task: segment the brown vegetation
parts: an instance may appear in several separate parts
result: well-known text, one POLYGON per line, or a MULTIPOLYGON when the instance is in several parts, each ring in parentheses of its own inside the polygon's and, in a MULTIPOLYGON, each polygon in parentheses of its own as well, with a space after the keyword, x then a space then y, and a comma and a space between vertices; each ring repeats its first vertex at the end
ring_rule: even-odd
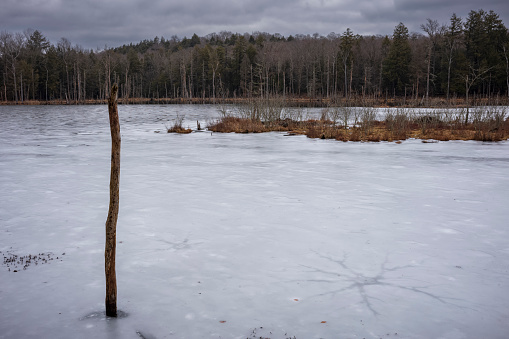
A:
POLYGON ((222 115, 218 120, 208 126, 209 130, 215 132, 255 133, 274 131, 287 131, 290 135, 303 134, 310 138, 331 139, 342 141, 369 141, 373 142, 405 140, 411 138, 442 141, 457 140, 499 141, 509 139, 509 121, 504 107, 479 107, 471 108, 469 112, 465 109, 447 110, 436 110, 424 114, 407 109, 387 110, 381 120, 374 108, 368 107, 357 108, 341 106, 330 106, 323 109, 320 119, 303 119, 303 112, 287 110, 277 105, 269 110, 274 101, 266 100, 259 100, 230 111, 223 110, 222 115), (465 124, 467 112, 471 115, 469 119, 465 124))
POLYGON ((185 118, 178 115, 174 122, 172 126, 168 127, 166 125, 167 133, 172 133, 187 134, 192 132, 192 130, 188 128, 184 128, 182 125, 184 119, 185 118))
MULTIPOLYGON (((338 97, 330 98, 315 98, 304 96, 290 96, 286 95, 284 102, 287 107, 328 107, 331 105, 337 105, 361 107, 377 107, 381 108, 396 107, 405 107, 409 108, 416 107, 441 108, 450 107, 463 108, 468 107, 465 98, 457 97, 451 98, 448 103, 446 98, 438 97, 430 98, 426 104, 422 99, 410 99, 403 97, 386 98, 361 96, 353 95, 349 98, 338 97)), ((239 97, 233 98, 167 98, 139 98, 132 97, 128 98, 120 98, 118 104, 121 105, 136 105, 155 104, 159 105, 170 104, 213 104, 222 105, 226 104, 235 105, 243 105, 254 100, 253 98, 243 98, 239 97)), ((107 99, 89 99, 77 101, 74 100, 70 101, 55 99, 56 100, 24 100, 23 102, 7 101, 0 101, 0 105, 88 105, 107 104, 107 99)), ((474 102, 476 106, 509 106, 509 99, 506 97, 497 97, 492 99, 486 98, 476 98, 474 102)))

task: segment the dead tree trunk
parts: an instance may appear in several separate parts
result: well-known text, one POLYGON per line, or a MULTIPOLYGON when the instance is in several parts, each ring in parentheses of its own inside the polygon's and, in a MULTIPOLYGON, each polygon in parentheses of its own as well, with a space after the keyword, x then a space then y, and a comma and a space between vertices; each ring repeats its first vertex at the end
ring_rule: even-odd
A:
POLYGON ((116 244, 116 229, 119 207, 119 185, 120 163, 120 150, 121 142, 120 129, 117 105, 117 97, 118 87, 115 83, 111 90, 111 94, 108 103, 109 116, 112 142, 111 161, 110 186, 110 197, 109 210, 106 225, 105 262, 106 290, 106 296, 105 300, 106 310, 106 315, 110 317, 117 317, 117 291, 115 266, 116 244))

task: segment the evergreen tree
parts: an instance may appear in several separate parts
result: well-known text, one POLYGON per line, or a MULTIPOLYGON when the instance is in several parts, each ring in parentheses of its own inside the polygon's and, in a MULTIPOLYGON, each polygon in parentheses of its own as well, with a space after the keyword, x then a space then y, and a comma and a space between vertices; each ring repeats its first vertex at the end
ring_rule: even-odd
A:
POLYGON ((190 41, 189 46, 189 47, 193 47, 200 44, 200 39, 197 34, 193 34, 193 35, 190 41))
POLYGON ((492 92, 500 90, 505 87, 505 59, 503 49, 508 40, 508 36, 507 29, 499 18, 497 14, 492 11, 486 12, 482 10, 470 12, 465 24, 465 38, 466 54, 469 64, 471 76, 475 74, 485 74, 479 77, 477 84, 472 86, 474 91, 483 93, 488 95, 492 92))
POLYGON ((399 23, 396 27, 394 31, 391 44, 389 48, 388 54, 384 61, 383 70, 383 76, 385 87, 392 91, 395 95, 401 95, 405 93, 405 88, 409 83, 410 76, 409 73, 409 68, 411 60, 411 48, 408 40, 409 36, 407 27, 403 23, 399 23))
POLYGON ((354 35, 350 28, 346 28, 348 29, 341 35, 340 40, 340 46, 339 55, 340 63, 343 67, 344 85, 344 96, 348 97, 350 92, 348 84, 351 77, 349 74, 352 70, 353 60, 353 48, 356 41, 358 37, 354 35))
POLYGON ((45 54, 50 45, 50 44, 47 40, 39 31, 36 30, 32 32, 27 32, 27 43, 26 47, 27 51, 27 61, 30 71, 30 90, 33 101, 34 100, 41 97, 44 90, 43 82, 40 80, 44 78, 44 64, 45 54))
POLYGON ((246 42, 244 36, 239 36, 236 40, 235 45, 233 49, 233 55, 231 69, 231 90, 236 91, 239 95, 242 93, 238 93, 241 83, 241 68, 242 64, 246 51, 246 42))

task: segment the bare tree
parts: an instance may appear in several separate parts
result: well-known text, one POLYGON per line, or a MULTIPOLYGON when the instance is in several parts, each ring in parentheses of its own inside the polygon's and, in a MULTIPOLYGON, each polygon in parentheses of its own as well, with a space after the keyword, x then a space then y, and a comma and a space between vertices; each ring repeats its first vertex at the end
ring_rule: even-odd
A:
POLYGON ((449 103, 450 92, 451 72, 454 54, 460 43, 460 38, 462 31, 462 19, 453 14, 450 20, 450 24, 446 31, 445 38, 446 36, 445 43, 447 51, 447 60, 448 64, 447 75, 447 102, 449 103))
POLYGON ((214 103, 215 103, 216 93, 216 78, 220 63, 220 59, 219 57, 217 48, 211 48, 210 50, 209 67, 212 72, 212 95, 214 103))
POLYGON ((422 30, 428 34, 428 42, 427 65, 426 92, 426 105, 430 104, 429 103, 430 77, 434 76, 434 68, 435 50, 439 39, 445 30, 444 26, 439 25, 438 20, 432 20, 428 18, 426 24, 423 24, 420 26, 422 30))
POLYGON ((493 67, 488 68, 484 67, 477 69, 471 66, 470 68, 470 72, 466 74, 464 78, 465 80, 466 102, 466 111, 465 124, 467 124, 469 119, 469 95, 470 89, 475 82, 483 77, 486 73, 490 71, 493 67))
POLYGON ((6 67, 9 69, 13 79, 13 89, 14 99, 17 104, 19 99, 18 97, 17 76, 17 60, 20 55, 25 43, 25 36, 20 33, 12 34, 8 32, 2 32, 0 34, 1 48, 2 46, 1 54, 5 57, 6 61, 6 67))
POLYGON ((104 52, 103 52, 101 61, 104 68, 105 79, 104 80, 104 95, 106 96, 108 92, 109 94, 111 87, 112 89, 111 80, 111 76, 112 70, 115 66, 113 59, 113 53, 111 49, 107 49, 106 47, 104 52))
POLYGON ((340 41, 341 35, 332 32, 327 35, 327 41, 325 41, 324 52, 324 57, 326 56, 327 63, 326 70, 326 88, 327 98, 334 97, 336 96, 336 87, 338 60, 338 54, 340 50, 340 41))
POLYGON ((503 50, 503 51, 506 62, 506 81, 507 91, 508 99, 509 97, 509 43, 506 44, 502 46, 503 50))
POLYGON ((58 43, 58 48, 60 56, 63 62, 65 67, 66 77, 66 91, 65 95, 66 101, 67 103, 70 99, 71 90, 70 89, 70 83, 69 66, 71 63, 71 44, 69 40, 65 38, 61 38, 59 42, 58 43))

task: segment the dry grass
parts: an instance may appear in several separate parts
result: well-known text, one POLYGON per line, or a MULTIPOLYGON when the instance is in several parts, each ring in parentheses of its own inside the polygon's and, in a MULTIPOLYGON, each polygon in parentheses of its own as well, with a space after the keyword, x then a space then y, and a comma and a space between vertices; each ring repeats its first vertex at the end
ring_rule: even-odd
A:
MULTIPOLYGON (((244 106, 237 114, 225 114, 214 123, 208 126, 209 130, 216 132, 256 133, 275 131, 285 131, 291 134, 304 134, 309 138, 332 139, 340 141, 365 141, 372 142, 405 140, 411 138, 440 141, 457 140, 498 141, 509 139, 509 119, 504 108, 474 108, 469 113, 469 120, 465 124, 466 114, 465 110, 456 111, 452 113, 446 110, 429 112, 424 115, 404 109, 386 113, 384 120, 379 120, 376 111, 372 108, 367 107, 357 110, 348 107, 323 109, 320 120, 304 120, 285 115, 283 105, 279 104, 271 111, 258 102, 252 104, 248 107, 244 106)), ((265 104, 270 107, 271 102, 265 104)))
POLYGON ((166 130, 168 131, 166 132, 171 133, 188 134, 192 132, 192 129, 178 128, 174 128, 172 127, 166 130))
POLYGON ((232 132, 237 133, 254 133, 269 132, 270 130, 260 121, 247 118, 241 118, 230 116, 224 116, 214 123, 209 125, 208 128, 210 131, 217 132, 228 133, 232 132))
POLYGON ((167 133, 172 133, 187 134, 192 132, 192 130, 188 128, 184 128, 182 125, 184 119, 185 118, 178 115, 174 122, 172 126, 169 127, 167 126, 166 125, 167 133))

